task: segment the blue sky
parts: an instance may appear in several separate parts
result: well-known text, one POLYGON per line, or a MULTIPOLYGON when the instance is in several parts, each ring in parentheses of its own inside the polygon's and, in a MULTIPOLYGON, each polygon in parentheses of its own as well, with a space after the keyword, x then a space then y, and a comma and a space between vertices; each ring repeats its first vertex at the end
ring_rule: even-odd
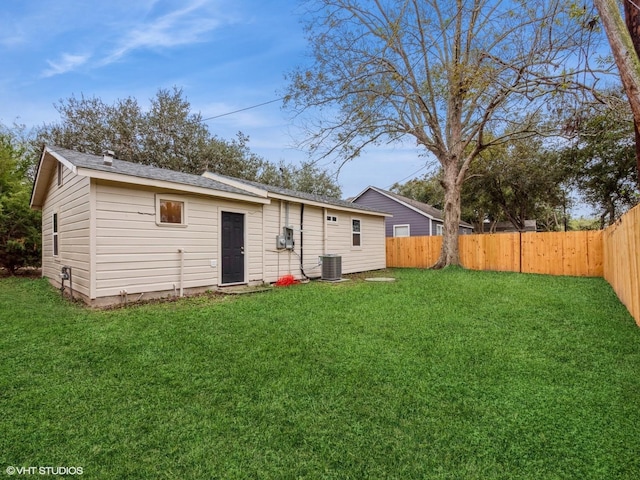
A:
MULTIPOLYGON (((31 127, 59 120, 54 104, 71 96, 99 97, 108 104, 119 98, 135 97, 144 108, 159 88, 180 87, 194 110, 207 118, 277 99, 286 86, 284 74, 297 66, 306 64, 307 45, 300 22, 301 11, 296 0, 236 0, 232 2, 220 0, 3 0, 0 7, 0 57, 3 67, 0 76, 0 122, 8 126, 15 122, 31 127)), ((288 113, 282 111, 280 101, 261 107, 207 121, 211 133, 230 140, 240 131, 249 136, 251 150, 271 161, 300 162, 307 155, 293 147, 300 135, 288 113)), ((339 178, 344 196, 356 195, 370 184, 386 189, 395 182, 411 178, 425 163, 416 150, 390 147, 370 149, 360 158, 342 168, 339 178)), ((322 167, 334 171, 336 165, 320 163, 322 167)))

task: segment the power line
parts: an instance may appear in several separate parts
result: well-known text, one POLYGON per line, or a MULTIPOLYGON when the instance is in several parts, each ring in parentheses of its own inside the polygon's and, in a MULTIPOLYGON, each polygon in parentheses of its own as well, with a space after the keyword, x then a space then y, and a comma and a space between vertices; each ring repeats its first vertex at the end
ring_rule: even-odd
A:
MULTIPOLYGON (((257 108, 266 105, 280 101, 284 99, 284 97, 281 97, 265 102, 240 109, 225 113, 205 118, 200 121, 205 121, 219 118, 241 112, 257 108)), ((428 167, 424 165, 417 170, 406 177, 394 183, 400 183, 414 176, 422 170, 428 167)))
POLYGON ((213 116, 202 119, 201 121, 205 121, 215 119, 226 116, 245 111, 256 108, 273 103, 280 101, 284 99, 284 96, 279 98, 275 99, 265 102, 233 111, 213 116))
POLYGON ((428 165, 423 165, 423 166, 419 168, 419 169, 402 179, 394 183, 387 187, 387 189, 390 189, 394 184, 403 182, 408 179, 415 176, 418 173, 422 170, 426 168, 427 168, 428 165))

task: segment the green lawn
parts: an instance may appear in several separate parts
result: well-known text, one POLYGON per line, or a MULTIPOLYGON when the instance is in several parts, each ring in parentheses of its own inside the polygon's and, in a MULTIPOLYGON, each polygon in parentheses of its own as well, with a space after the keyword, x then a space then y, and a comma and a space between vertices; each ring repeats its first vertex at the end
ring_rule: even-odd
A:
POLYGON ((295 478, 582 479, 640 478, 640 331, 604 280, 451 270, 440 271, 396 270, 396 283, 351 282, 339 284, 312 283, 245 296, 200 298, 97 312, 66 303, 44 280, 0 279, 0 476, 8 466, 82 466, 85 479, 295 478))

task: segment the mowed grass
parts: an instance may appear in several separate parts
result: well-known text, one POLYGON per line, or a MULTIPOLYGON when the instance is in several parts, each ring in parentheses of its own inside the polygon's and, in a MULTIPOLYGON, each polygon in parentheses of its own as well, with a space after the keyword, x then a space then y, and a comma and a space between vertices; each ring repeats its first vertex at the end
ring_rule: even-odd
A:
POLYGON ((640 473, 640 331, 604 280, 449 270, 441 271, 395 270, 395 283, 350 282, 338 284, 312 283, 241 297, 206 297, 97 312, 65 302, 44 280, 0 279, 0 472, 8 466, 82 466, 84 478, 115 479, 201 478, 472 479, 637 479, 640 473))

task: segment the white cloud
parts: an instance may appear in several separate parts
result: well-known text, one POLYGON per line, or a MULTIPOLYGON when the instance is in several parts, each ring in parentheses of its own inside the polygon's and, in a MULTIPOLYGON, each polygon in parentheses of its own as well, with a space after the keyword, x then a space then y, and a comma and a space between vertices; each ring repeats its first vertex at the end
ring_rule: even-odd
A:
POLYGON ((56 61, 46 60, 50 68, 46 69, 42 74, 43 77, 50 77, 69 72, 86 63, 90 57, 90 55, 83 55, 63 54, 59 60, 56 61))
POLYGON ((7 48, 13 48, 26 43, 27 39, 26 39, 25 35, 20 32, 10 32, 8 35, 5 31, 0 38, 0 46, 7 48))
POLYGON ((128 27, 121 40, 116 47, 101 63, 105 65, 116 61, 133 51, 141 49, 167 48, 200 42, 206 40, 206 35, 221 25, 224 21, 212 11, 203 11, 203 6, 208 5, 206 1, 201 0, 193 2, 180 10, 176 10, 147 22, 141 23, 128 27))

